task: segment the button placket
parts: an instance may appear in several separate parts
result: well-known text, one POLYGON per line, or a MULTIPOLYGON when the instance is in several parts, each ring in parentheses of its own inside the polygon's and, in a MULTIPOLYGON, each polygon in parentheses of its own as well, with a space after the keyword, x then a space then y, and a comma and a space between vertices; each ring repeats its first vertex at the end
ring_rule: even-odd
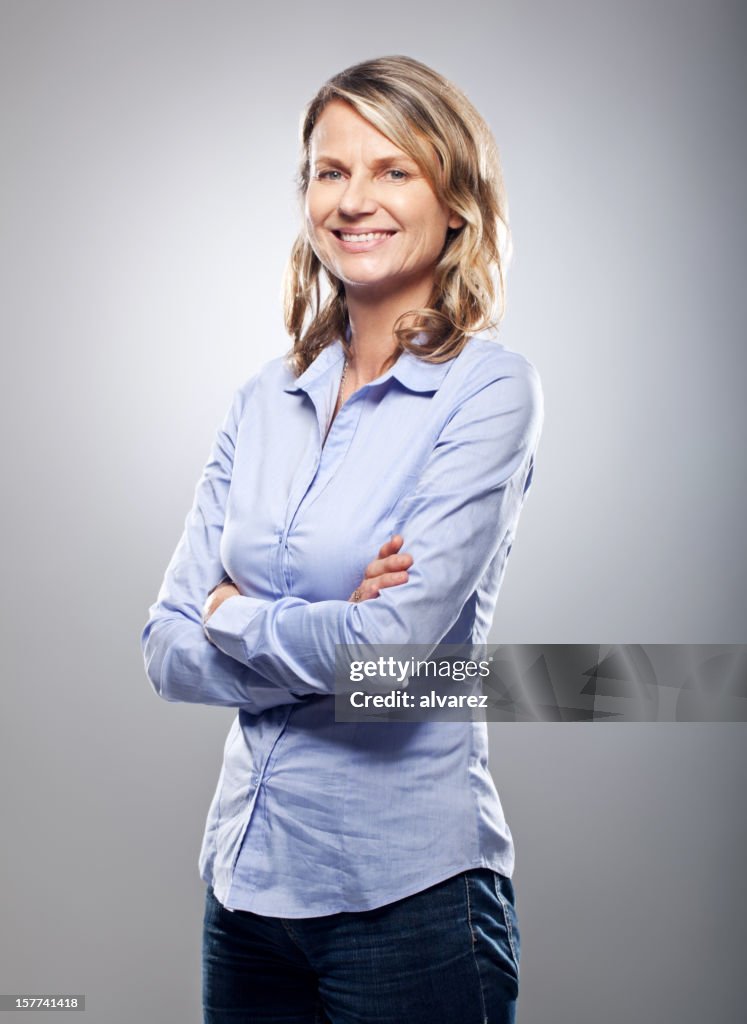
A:
POLYGON ((363 401, 369 386, 364 386, 350 398, 336 416, 323 447, 320 440, 315 449, 310 473, 305 474, 305 486, 293 489, 287 508, 286 526, 280 539, 279 553, 285 590, 289 592, 292 586, 292 577, 288 539, 293 527, 302 511, 315 501, 333 478, 344 460, 351 445, 363 410, 363 401))

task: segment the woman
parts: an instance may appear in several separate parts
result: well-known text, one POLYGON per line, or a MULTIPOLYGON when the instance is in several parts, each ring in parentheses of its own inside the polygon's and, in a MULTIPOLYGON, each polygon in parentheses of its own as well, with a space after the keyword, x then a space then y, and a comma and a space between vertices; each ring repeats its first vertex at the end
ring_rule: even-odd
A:
POLYGON ((473 1024, 513 1021, 518 991, 519 938, 512 883, 514 847, 488 767, 485 722, 346 722, 334 720, 334 665, 337 646, 485 642, 541 430, 542 404, 537 373, 525 359, 484 336, 503 282, 509 239, 498 155, 486 125, 463 94, 427 66, 406 57, 387 57, 350 67, 327 82, 304 112, 299 188, 305 219, 287 271, 286 324, 294 342, 291 357, 274 359, 235 393, 142 638, 149 678, 163 699, 237 707, 200 855, 200 875, 207 884, 203 954, 204 1021, 473 1024))

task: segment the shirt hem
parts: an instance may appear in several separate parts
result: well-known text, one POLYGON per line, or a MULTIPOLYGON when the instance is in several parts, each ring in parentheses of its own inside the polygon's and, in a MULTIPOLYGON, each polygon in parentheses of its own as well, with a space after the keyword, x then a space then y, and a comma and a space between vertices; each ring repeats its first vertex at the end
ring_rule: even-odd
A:
POLYGON ((325 917, 341 913, 356 913, 378 909, 405 898, 416 895, 460 873, 477 868, 487 868, 511 878, 513 873, 513 858, 509 856, 505 859, 484 857, 460 862, 426 877, 425 885, 421 878, 386 896, 357 901, 353 903, 340 901, 334 904, 317 905, 312 902, 301 910, 296 904, 288 903, 278 906, 276 901, 268 901, 255 894, 238 891, 235 882, 231 886, 231 899, 223 887, 216 888, 211 877, 201 876, 204 881, 213 886, 214 895, 225 909, 251 912, 261 916, 294 919, 325 917))

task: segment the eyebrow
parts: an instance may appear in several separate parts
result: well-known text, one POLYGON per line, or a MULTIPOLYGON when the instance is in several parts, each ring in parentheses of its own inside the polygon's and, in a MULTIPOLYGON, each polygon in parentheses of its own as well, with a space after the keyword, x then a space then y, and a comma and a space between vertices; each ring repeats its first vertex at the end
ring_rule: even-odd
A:
MULTIPOLYGON (((407 162, 417 167, 416 162, 406 154, 400 153, 378 158, 372 162, 371 166, 376 168, 388 165, 407 162)), ((339 158, 325 154, 319 154, 312 163, 317 164, 326 162, 334 164, 343 163, 339 158)))

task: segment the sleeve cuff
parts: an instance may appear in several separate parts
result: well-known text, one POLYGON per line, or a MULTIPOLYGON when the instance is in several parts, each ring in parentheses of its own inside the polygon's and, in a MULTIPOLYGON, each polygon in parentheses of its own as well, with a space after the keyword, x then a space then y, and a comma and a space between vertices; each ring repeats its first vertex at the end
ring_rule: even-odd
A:
POLYGON ((236 595, 228 598, 214 611, 203 627, 207 638, 221 651, 243 664, 249 666, 249 654, 245 640, 252 621, 262 607, 270 603, 260 599, 236 595))

